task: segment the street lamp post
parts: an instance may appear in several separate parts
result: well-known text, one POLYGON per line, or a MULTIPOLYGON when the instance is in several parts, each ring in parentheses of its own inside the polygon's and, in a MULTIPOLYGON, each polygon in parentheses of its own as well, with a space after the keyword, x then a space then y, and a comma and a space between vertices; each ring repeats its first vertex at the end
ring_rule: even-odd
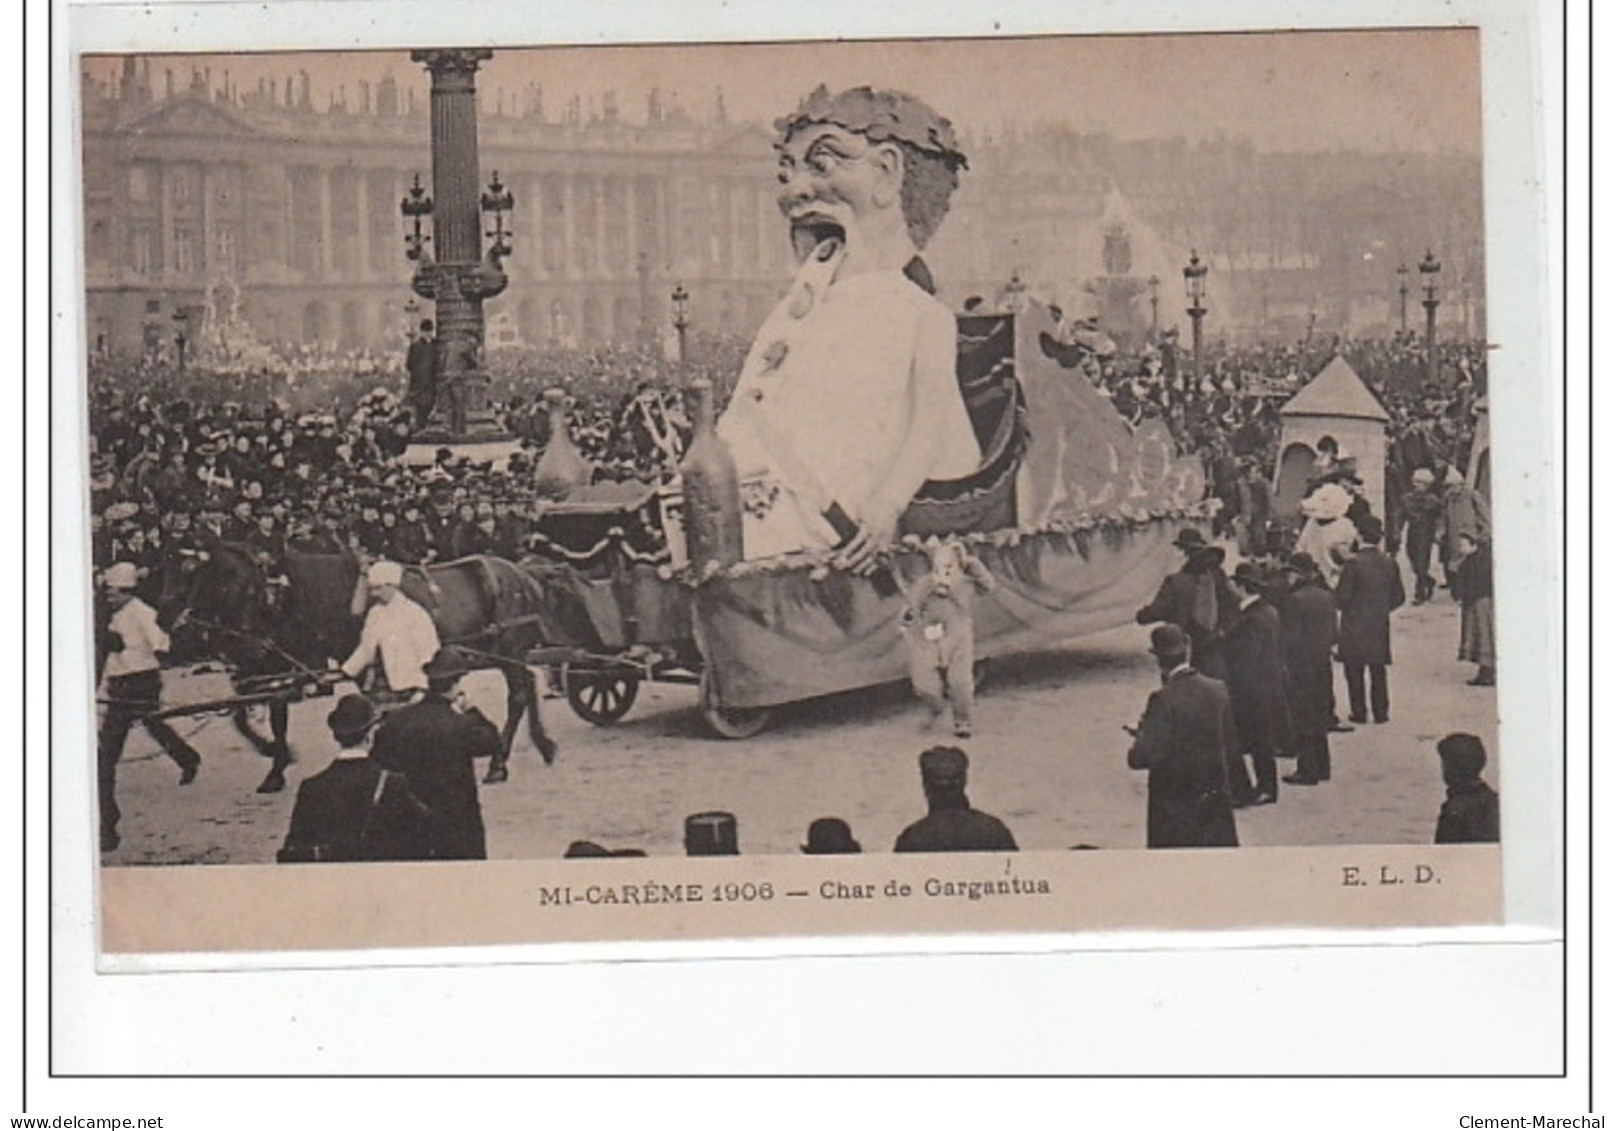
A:
POLYGON ((1159 288, 1160 280, 1158 276, 1152 274, 1146 281, 1149 288, 1151 313, 1150 328, 1150 339, 1153 343, 1159 336, 1159 288))
POLYGON ((1407 302, 1409 290, 1408 285, 1409 268, 1404 263, 1396 269, 1398 280, 1399 308, 1400 331, 1405 337, 1408 327, 1408 311, 1407 302))
POLYGON ((430 136, 433 198, 425 194, 418 175, 400 207, 409 227, 405 237, 406 256, 417 265, 411 282, 414 293, 436 304, 434 369, 437 400, 427 422, 414 438, 425 443, 484 442, 509 438, 488 407, 488 376, 482 359, 485 341, 484 301, 503 292, 508 281, 501 264, 512 252, 513 234, 506 222, 515 200, 495 171, 485 191, 479 193, 480 172, 475 76, 480 64, 493 56, 488 49, 432 49, 412 51, 411 60, 424 65, 431 76, 430 136), (483 230, 480 214, 486 214, 492 227, 483 230), (423 231, 422 220, 431 220, 431 234, 423 231))
POLYGON ((1206 313, 1205 298, 1205 283, 1208 266, 1200 260, 1196 252, 1192 250, 1189 262, 1183 269, 1187 295, 1190 303, 1187 311, 1192 323, 1193 372, 1195 388, 1198 389, 1203 379, 1203 320, 1206 313))
POLYGON ((690 324, 687 311, 689 295, 682 284, 678 284, 671 295, 674 311, 673 324, 677 334, 679 362, 681 369, 687 366, 688 358, 687 333, 690 324))
POLYGON ((1434 256, 1432 251, 1427 250, 1427 254, 1418 266, 1424 294, 1423 305, 1426 312, 1426 335, 1427 366, 1426 381, 1433 387, 1439 379, 1439 368, 1436 350, 1436 315, 1440 301, 1438 297, 1438 287, 1441 264, 1434 256))

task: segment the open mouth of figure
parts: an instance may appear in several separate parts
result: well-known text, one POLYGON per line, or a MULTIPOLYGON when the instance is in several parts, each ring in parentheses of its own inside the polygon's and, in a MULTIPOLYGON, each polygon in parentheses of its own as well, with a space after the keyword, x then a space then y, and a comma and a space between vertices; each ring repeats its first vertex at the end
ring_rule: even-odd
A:
POLYGON ((846 234, 844 226, 839 222, 821 213, 814 212, 802 214, 791 219, 790 234, 792 247, 797 263, 803 263, 818 245, 831 238, 845 244, 846 234))

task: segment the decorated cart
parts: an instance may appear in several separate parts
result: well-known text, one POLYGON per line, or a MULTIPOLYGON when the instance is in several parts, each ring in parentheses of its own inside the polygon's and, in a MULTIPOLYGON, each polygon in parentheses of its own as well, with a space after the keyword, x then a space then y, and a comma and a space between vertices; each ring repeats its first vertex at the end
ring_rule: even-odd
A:
MULTIPOLYGON (((960 315, 958 377, 984 456, 979 472, 966 480, 928 485, 903 518, 903 537, 886 562, 901 587, 931 568, 922 539, 935 535, 962 539, 997 581, 976 608, 976 656, 981 660, 1048 647, 1130 622, 1178 561, 1171 542, 1182 526, 1208 521, 1204 474, 1197 459, 1178 455, 1165 425, 1150 421, 1136 430, 1126 424, 1083 369, 1092 354, 1066 335, 1045 308, 1031 303, 1018 314, 960 315)), ((580 489, 545 512, 538 522, 537 557, 526 564, 567 597, 551 604, 543 647, 529 658, 558 671, 572 707, 587 720, 604 725, 624 716, 646 678, 699 683, 702 714, 716 734, 743 738, 761 730, 776 706, 906 678, 909 662, 899 624, 905 607, 901 593, 836 568, 833 554, 800 553, 702 568, 685 560, 682 503, 676 487, 612 485, 580 489)))

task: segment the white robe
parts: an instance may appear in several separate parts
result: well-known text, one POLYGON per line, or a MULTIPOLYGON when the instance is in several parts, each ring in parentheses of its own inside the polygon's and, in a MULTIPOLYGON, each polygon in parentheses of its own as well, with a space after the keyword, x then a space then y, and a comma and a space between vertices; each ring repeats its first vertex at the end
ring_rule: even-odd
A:
POLYGON ((977 471, 982 456, 958 387, 956 372, 956 324, 951 312, 894 268, 834 279, 840 255, 810 258, 785 298, 762 325, 718 432, 731 449, 742 484, 744 551, 747 559, 836 546, 839 539, 807 497, 812 493, 790 479, 770 456, 770 436, 789 438, 800 463, 813 472, 823 492, 857 521, 893 521, 928 479, 959 479, 977 471), (766 414, 769 426, 758 429, 753 413, 766 414))

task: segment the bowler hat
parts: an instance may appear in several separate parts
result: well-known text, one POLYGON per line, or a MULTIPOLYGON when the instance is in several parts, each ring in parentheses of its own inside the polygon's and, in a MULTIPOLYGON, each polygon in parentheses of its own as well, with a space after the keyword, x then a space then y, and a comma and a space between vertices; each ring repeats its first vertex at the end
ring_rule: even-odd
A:
POLYGON ((1382 540, 1384 533, 1382 521, 1368 514, 1356 522, 1360 539, 1366 543, 1377 543, 1382 540))
POLYGON ((1205 548, 1208 544, 1203 534, 1199 529, 1192 527, 1186 527, 1179 532, 1173 544, 1177 548, 1187 553, 1205 548))
POLYGON ((328 726, 335 736, 361 735, 377 722, 378 714, 373 704, 361 694, 350 694, 341 698, 327 717, 328 726))
POLYGON ((1299 550, 1291 555, 1283 568, 1288 572, 1304 576, 1316 573, 1318 569, 1316 561, 1310 554, 1299 550))
POLYGON ((684 839, 687 856, 708 856, 739 855, 737 821, 733 814, 720 811, 693 814, 686 818, 684 839))
POLYGON ((1267 584, 1268 580, 1261 569, 1254 563, 1246 561, 1239 564, 1235 569, 1232 576, 1232 581, 1254 588, 1259 588, 1267 584))
POLYGON ((1186 657, 1189 649, 1187 636, 1179 626, 1172 624, 1163 624, 1155 627, 1151 633, 1149 652, 1157 656, 1176 657, 1186 657))
POLYGON ((801 846, 803 854, 852 854, 861 853, 861 845, 853 838, 848 823, 839 818, 827 817, 814 820, 809 826, 807 843, 801 846))
POLYGON ((426 665, 423 670, 429 681, 434 684, 450 682, 470 672, 472 668, 457 649, 450 647, 442 647, 426 665))
POLYGON ((968 771, 968 758, 964 751, 956 747, 938 746, 925 750, 919 757, 920 772, 923 782, 940 786, 961 786, 966 783, 968 771))

